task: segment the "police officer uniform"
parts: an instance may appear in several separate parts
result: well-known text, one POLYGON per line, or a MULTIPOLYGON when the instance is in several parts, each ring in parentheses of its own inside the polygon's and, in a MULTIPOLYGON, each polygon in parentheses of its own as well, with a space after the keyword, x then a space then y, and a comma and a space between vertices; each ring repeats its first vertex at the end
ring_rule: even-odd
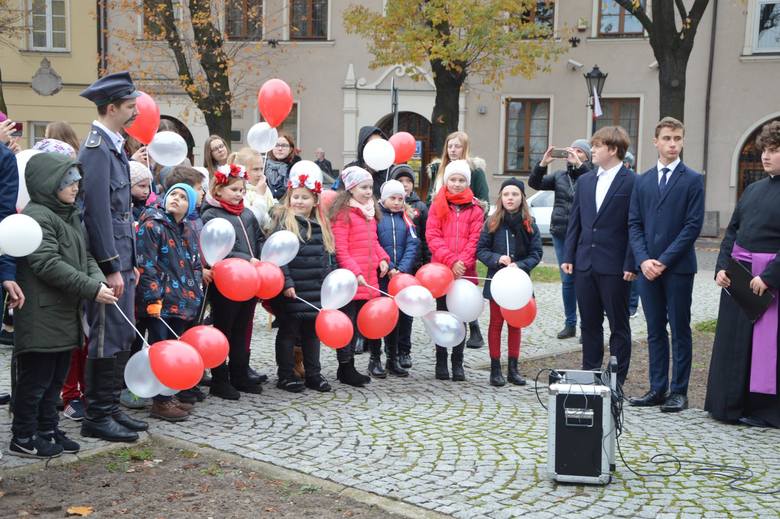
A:
MULTIPOLYGON (((135 332, 122 313, 134 324, 135 268, 135 244, 131 202, 129 161, 123 149, 124 137, 108 128, 99 121, 94 121, 79 156, 83 171, 81 198, 89 249, 104 274, 120 273, 124 282, 124 291, 117 304, 122 312, 112 305, 99 304, 93 301, 87 303, 87 316, 89 323, 88 356, 85 371, 87 409, 81 432, 83 436, 96 437, 110 441, 134 441, 138 438, 137 431, 147 430, 147 423, 129 417, 119 409, 119 399, 123 384, 125 366, 129 358, 135 332)), ((134 99, 140 95, 127 71, 103 76, 79 94, 101 107, 118 101, 134 99)))

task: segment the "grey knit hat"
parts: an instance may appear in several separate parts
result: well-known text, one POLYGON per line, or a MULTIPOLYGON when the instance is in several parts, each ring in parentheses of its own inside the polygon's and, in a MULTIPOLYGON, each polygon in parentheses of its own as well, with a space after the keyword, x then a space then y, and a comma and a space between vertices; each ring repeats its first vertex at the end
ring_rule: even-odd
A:
POLYGON ((571 145, 572 148, 576 148, 582 150, 585 154, 587 156, 587 160, 590 161, 591 159, 591 146, 589 141, 585 139, 576 139, 571 145))

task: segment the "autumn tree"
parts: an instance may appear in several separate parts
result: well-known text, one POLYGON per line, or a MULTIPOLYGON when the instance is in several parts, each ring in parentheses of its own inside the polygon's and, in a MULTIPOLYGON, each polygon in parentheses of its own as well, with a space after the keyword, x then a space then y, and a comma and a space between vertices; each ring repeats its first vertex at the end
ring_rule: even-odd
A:
MULTIPOLYGON (((26 33, 25 15, 25 11, 18 8, 19 3, 12 0, 0 0, 0 45, 12 48, 16 48, 19 37, 26 33)), ((2 66, 0 62, 0 111, 4 113, 8 112, 3 93, 2 66)))
POLYGON ((350 6, 344 13, 344 24, 347 31, 361 36, 367 40, 372 59, 371 68, 399 64, 408 66, 410 75, 415 76, 413 66, 430 66, 436 91, 432 115, 432 145, 435 152, 440 150, 447 134, 457 130, 459 113, 459 94, 467 78, 473 75, 494 88, 499 88, 506 74, 532 78, 540 69, 544 69, 565 49, 553 40, 550 26, 533 20, 539 2, 532 0, 388 0, 383 14, 361 5, 350 6))
POLYGON ((122 47, 131 48, 133 52, 124 52, 123 48, 111 48, 109 65, 114 69, 128 68, 152 94, 171 93, 171 85, 178 85, 190 98, 203 115, 210 133, 219 135, 230 142, 232 123, 231 107, 248 96, 249 89, 244 80, 267 61, 261 37, 263 14, 261 1, 249 1, 223 0, 215 2, 204 0, 145 0, 140 4, 135 0, 104 0, 114 16, 131 15, 130 20, 142 15, 144 30, 143 39, 139 39, 134 26, 111 30, 111 37, 119 40, 122 47), (245 37, 233 41, 220 29, 228 24, 228 12, 242 16, 245 37))
POLYGON ((687 67, 699 24, 709 3, 709 0, 695 0, 688 11, 683 0, 653 1, 650 15, 647 11, 646 2, 638 0, 614 0, 621 6, 639 20, 647 34, 656 59, 658 63, 660 104, 659 109, 659 118, 670 116, 684 122, 686 78, 687 67))

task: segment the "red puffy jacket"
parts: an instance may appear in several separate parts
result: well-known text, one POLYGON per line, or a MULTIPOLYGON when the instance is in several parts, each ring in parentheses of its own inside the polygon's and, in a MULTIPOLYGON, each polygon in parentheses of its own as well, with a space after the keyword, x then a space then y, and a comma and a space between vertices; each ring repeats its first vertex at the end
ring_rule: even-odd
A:
MULTIPOLYGON (((434 211, 430 211, 426 225, 426 240, 431 253, 431 261, 443 264, 451 268, 458 260, 463 261, 466 267, 465 276, 476 276, 476 259, 477 245, 484 220, 484 211, 475 198, 470 204, 458 205, 449 204, 449 213, 446 221, 436 215, 434 211)), ((477 280, 470 280, 477 284, 477 280)))
MULTIPOLYGON (((339 267, 352 271, 356 276, 363 275, 366 281, 370 286, 378 288, 378 275, 377 270, 381 260, 389 261, 389 257, 378 241, 376 219, 368 221, 359 208, 350 207, 336 215, 332 222, 332 230, 335 242, 336 252, 336 259, 339 267), (349 211, 345 217, 344 211, 349 211)), ((379 296, 379 292, 363 286, 359 286, 354 300, 367 300, 379 296)))

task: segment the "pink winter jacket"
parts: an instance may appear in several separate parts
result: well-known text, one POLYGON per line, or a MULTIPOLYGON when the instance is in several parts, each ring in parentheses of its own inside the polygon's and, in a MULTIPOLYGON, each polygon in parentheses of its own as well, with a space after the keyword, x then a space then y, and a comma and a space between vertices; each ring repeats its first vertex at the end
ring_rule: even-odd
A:
MULTIPOLYGON (((378 288, 378 271, 379 262, 384 259, 389 262, 389 256, 378 242, 376 219, 367 220, 359 208, 348 207, 348 220, 344 215, 344 211, 340 212, 333 220, 331 224, 336 248, 336 259, 339 267, 352 271, 356 276, 363 275, 366 281, 370 286, 378 288)), ((359 286, 354 300, 367 300, 379 296, 379 292, 363 286, 359 286)))
MULTIPOLYGON (((450 268, 459 260, 463 261, 466 267, 465 276, 476 276, 476 259, 477 245, 484 221, 484 210, 475 200, 470 204, 458 206, 449 203, 449 216, 446 221, 440 219, 433 210, 429 214, 426 226, 426 240, 432 256, 431 261, 443 264, 450 268)), ((477 284, 477 280, 469 280, 477 284)))

